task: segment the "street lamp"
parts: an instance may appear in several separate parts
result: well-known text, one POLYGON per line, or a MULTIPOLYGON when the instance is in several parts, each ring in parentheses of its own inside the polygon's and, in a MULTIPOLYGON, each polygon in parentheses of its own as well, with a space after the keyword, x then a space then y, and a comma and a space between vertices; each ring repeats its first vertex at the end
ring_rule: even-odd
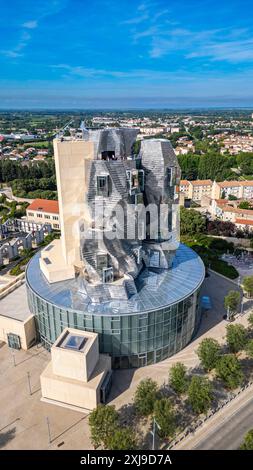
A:
POLYGON ((154 417, 153 420, 153 430, 151 431, 150 432, 152 436, 152 450, 155 450, 155 441, 156 429, 156 425, 159 430, 162 428, 160 426, 155 419, 154 417))
POLYGON ((31 395, 32 395, 31 384, 30 377, 30 373, 28 370, 27 375, 28 383, 29 393, 31 395))
POLYGON ((50 417, 46 416, 46 420, 48 433, 48 437, 49 445, 51 444, 52 440, 51 434, 50 423, 49 418, 50 417))

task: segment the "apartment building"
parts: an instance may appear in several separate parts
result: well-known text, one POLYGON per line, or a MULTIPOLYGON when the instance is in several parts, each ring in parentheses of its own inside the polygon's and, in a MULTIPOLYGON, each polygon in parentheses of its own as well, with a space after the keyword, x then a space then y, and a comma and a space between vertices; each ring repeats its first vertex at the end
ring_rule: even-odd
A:
POLYGON ((194 201, 201 201, 202 196, 207 196, 211 197, 212 193, 212 187, 213 183, 212 180, 208 179, 206 180, 196 180, 192 181, 182 180, 180 182, 180 193, 184 193, 185 197, 186 197, 194 201))
POLYGON ((50 223, 53 229, 58 230, 60 229, 59 208, 58 201, 53 200, 41 199, 36 199, 27 207, 26 212, 27 220, 39 223, 50 223))
POLYGON ((237 218, 236 217, 235 223, 236 227, 244 231, 252 232, 253 230, 253 220, 248 220, 237 218))
POLYGON ((205 180, 192 180, 194 181, 182 180, 180 182, 180 193, 186 197, 194 201, 200 201, 205 196, 218 200, 223 199, 227 200, 229 196, 233 196, 238 199, 245 200, 249 200, 253 199, 253 181, 228 181, 218 182, 209 179, 205 180))
POLYGON ((186 198, 189 198, 189 194, 190 182, 187 180, 181 180, 180 183, 180 193, 183 193, 186 198))
POLYGON ((212 216, 219 219, 223 221, 228 221, 236 224, 238 220, 242 221, 245 223, 249 221, 253 221, 253 210, 249 209, 240 209, 237 205, 237 201, 227 201, 223 199, 219 200, 214 200, 213 198, 212 202, 211 209, 212 216))
POLYGON ((253 199, 253 181, 224 181, 219 183, 213 182, 212 198, 217 199, 223 198, 228 199, 229 196, 233 196, 239 199, 253 199))

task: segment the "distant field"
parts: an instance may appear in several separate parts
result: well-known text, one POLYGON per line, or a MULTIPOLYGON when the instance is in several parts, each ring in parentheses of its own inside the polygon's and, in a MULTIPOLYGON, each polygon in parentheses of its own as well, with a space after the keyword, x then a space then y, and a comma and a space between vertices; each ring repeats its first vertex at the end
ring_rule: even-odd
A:
POLYGON ((26 143, 23 145, 25 148, 29 147, 33 146, 31 147, 40 148, 48 148, 48 141, 46 140, 42 141, 35 141, 37 142, 32 141, 28 143, 26 143))

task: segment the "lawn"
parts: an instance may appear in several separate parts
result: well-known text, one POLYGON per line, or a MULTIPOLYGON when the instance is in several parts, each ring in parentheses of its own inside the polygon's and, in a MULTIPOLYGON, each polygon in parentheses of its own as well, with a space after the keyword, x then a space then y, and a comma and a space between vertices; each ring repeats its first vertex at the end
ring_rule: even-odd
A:
POLYGON ((185 235, 187 236, 181 236, 181 241, 198 253, 202 259, 206 267, 210 268, 216 272, 225 276, 231 279, 236 279, 239 275, 238 271, 232 266, 230 266, 227 262, 220 259, 221 255, 225 253, 234 251, 234 247, 233 243, 230 243, 225 240, 212 237, 204 235, 195 235, 191 236, 185 235))

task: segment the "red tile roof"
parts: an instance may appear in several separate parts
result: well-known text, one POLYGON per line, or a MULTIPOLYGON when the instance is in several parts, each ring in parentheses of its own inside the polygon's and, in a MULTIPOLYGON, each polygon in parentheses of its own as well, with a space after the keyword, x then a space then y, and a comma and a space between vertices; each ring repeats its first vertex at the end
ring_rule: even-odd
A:
POLYGON ((235 222, 236 224, 240 224, 253 226, 253 220, 245 219, 236 219, 235 222))
POLYGON ((54 200, 40 199, 35 199, 27 208, 27 210, 32 210, 40 212, 50 213, 55 214, 59 214, 59 206, 58 201, 54 200))

